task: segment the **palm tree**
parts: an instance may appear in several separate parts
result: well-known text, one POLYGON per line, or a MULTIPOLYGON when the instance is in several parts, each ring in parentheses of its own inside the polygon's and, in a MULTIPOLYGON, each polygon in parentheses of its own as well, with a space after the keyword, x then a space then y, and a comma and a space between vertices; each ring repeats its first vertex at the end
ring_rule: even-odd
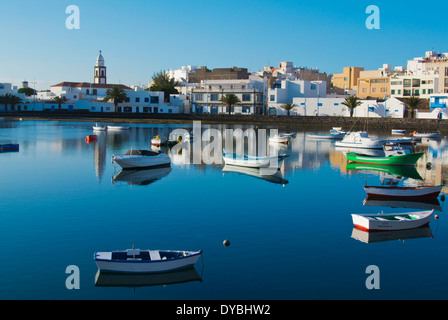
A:
POLYGON ((9 102, 11 106, 11 109, 14 110, 14 107, 18 104, 22 102, 22 99, 20 97, 13 95, 10 98, 9 102))
POLYGON ((174 88, 180 84, 173 78, 170 78, 168 74, 164 71, 159 71, 161 72, 155 73, 152 77, 152 85, 146 90, 151 91, 159 91, 164 92, 164 102, 169 102, 170 100, 170 95, 173 94, 177 94, 179 93, 177 89, 174 88))
POLYGON ((340 104, 347 106, 350 110, 350 117, 353 117, 354 109, 362 104, 362 103, 359 98, 354 95, 346 97, 345 101, 340 104))
POLYGON ((285 111, 286 110, 288 117, 290 114, 290 112, 296 105, 289 102, 286 103, 282 105, 281 104, 281 109, 282 107, 285 111))
POLYGON ((237 103, 241 102, 239 98, 236 95, 232 94, 228 94, 222 97, 221 97, 220 101, 227 105, 228 109, 228 114, 231 114, 231 107, 237 103))
POLYGON ((106 95, 106 96, 103 100, 103 101, 108 102, 109 100, 113 100, 114 104, 114 112, 116 112, 117 107, 120 102, 126 101, 127 97, 126 93, 123 88, 116 86, 113 87, 107 90, 106 95))
POLYGON ((57 96, 52 99, 53 101, 54 102, 58 104, 59 111, 60 109, 61 111, 61 105, 65 103, 67 100, 68 99, 64 96, 60 96, 62 97, 57 96))
POLYGON ((9 93, 7 93, 1 96, 1 104, 4 104, 5 108, 5 112, 7 112, 7 108, 9 103, 10 105, 13 95, 9 93))
POLYGON ((418 97, 414 96, 412 96, 403 100, 407 108, 411 109, 411 118, 413 118, 414 114, 414 110, 418 108, 423 101, 423 100, 418 97))

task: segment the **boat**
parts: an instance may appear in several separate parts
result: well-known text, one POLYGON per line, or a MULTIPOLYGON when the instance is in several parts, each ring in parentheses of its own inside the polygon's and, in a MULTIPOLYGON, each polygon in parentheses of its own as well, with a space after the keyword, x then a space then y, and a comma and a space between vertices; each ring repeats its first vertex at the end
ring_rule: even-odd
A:
POLYGON ((411 153, 409 149, 405 149, 398 144, 392 143, 385 143, 383 149, 385 153, 385 156, 373 156, 350 152, 346 153, 347 160, 357 163, 362 163, 378 165, 394 165, 409 166, 413 166, 424 153, 411 153))
POLYGON ((291 132, 289 133, 284 133, 283 136, 288 137, 295 138, 296 136, 296 132, 291 132))
POLYGON ((166 137, 162 137, 159 135, 155 136, 151 139, 151 145, 158 146, 164 145, 167 144, 167 139, 166 137))
POLYGON ((408 187, 400 187, 392 186, 388 187, 384 186, 364 186, 364 189, 369 197, 370 198, 407 198, 412 199, 419 198, 437 198, 439 195, 444 185, 440 185, 438 186, 430 186, 408 187))
POLYGON ((108 125, 107 128, 107 130, 118 131, 124 130, 128 130, 131 128, 127 125, 108 125))
POLYGON ((92 142, 97 141, 97 135, 88 135, 87 137, 86 135, 85 141, 88 143, 92 142))
POLYGON ((96 131, 105 131, 107 130, 107 126, 104 125, 104 126, 97 123, 93 126, 93 130, 96 131))
POLYGON ((372 231, 389 230, 403 230, 417 228, 425 225, 429 223, 434 214, 435 210, 428 211, 423 211, 403 213, 396 213, 386 214, 382 213, 374 214, 352 214, 353 224, 360 229, 372 231))
POLYGON ((404 135, 406 132, 406 130, 404 129, 392 129, 391 132, 392 135, 404 135))
POLYGON ((410 134, 414 137, 412 138, 439 138, 441 134, 440 132, 428 133, 419 133, 415 131, 414 132, 410 134))
POLYGON ((101 252, 94 252, 94 260, 101 272, 145 273, 157 273, 178 270, 186 268, 193 267, 202 254, 202 250, 196 251, 153 250, 128 249, 123 251, 101 252))
POLYGON ((146 168, 157 167, 170 166, 171 160, 169 156, 165 154, 151 151, 149 150, 134 150, 130 149, 132 150, 127 150, 125 154, 112 155, 112 162, 116 163, 124 169, 133 169, 146 168))
POLYGON ((338 130, 335 130, 334 128, 330 130, 330 134, 308 134, 308 137, 314 139, 342 139, 345 137, 346 133, 338 130))
POLYGON ((256 168, 266 168, 270 166, 272 161, 274 165, 278 164, 278 161, 286 157, 288 155, 268 156, 252 156, 241 154, 234 153, 230 154, 225 152, 225 149, 222 155, 224 161, 226 165, 238 166, 256 168))
POLYGON ((19 151, 19 144, 0 144, 0 152, 6 152, 19 151))
POLYGON ((361 131, 356 132, 350 132, 346 134, 342 140, 335 143, 335 146, 340 147, 344 147, 351 148, 351 147, 367 149, 383 149, 383 144, 388 141, 381 139, 375 139, 368 136, 367 132, 361 131))
POLYGON ((269 138, 269 142, 271 143, 275 143, 288 144, 290 140, 290 137, 288 136, 280 136, 276 135, 274 136, 269 138))

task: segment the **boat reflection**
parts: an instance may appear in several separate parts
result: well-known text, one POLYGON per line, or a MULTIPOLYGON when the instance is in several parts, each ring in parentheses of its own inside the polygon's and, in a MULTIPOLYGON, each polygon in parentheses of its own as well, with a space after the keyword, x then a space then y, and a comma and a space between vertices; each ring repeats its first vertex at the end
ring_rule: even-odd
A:
POLYGON ((97 271, 95 278, 95 287, 128 287, 132 288, 150 286, 169 285, 197 281, 202 282, 202 278, 194 267, 175 271, 161 273, 143 274, 135 274, 117 273, 97 271))
POLYGON ((438 211, 442 211, 442 208, 438 199, 434 198, 433 199, 419 200, 418 199, 414 200, 392 199, 387 199, 381 198, 383 199, 367 196, 363 202, 364 206, 377 206, 381 207, 402 208, 410 208, 424 210, 431 210, 433 209, 438 211))
POLYGON ((381 242, 399 240, 413 239, 422 238, 433 238, 433 234, 431 229, 429 225, 427 225, 422 227, 413 229, 402 230, 390 231, 376 231, 378 232, 371 231, 371 232, 355 227, 353 229, 351 237, 359 241, 366 243, 381 242))
POLYGON ((172 171, 171 167, 161 167, 163 168, 141 169, 143 170, 131 169, 122 170, 118 173, 112 178, 112 184, 119 182, 125 182, 130 185, 136 185, 145 186, 150 184, 156 181, 161 179, 166 176, 172 171))
POLYGON ((285 185, 289 183, 289 181, 285 179, 284 178, 282 173, 280 169, 277 169, 277 170, 274 174, 270 175, 263 175, 263 169, 257 168, 244 167, 231 165, 225 165, 222 170, 222 172, 231 172, 250 176, 264 180, 272 183, 285 185))
POLYGON ((374 165, 364 164, 350 163, 346 165, 346 170, 361 170, 374 171, 382 173, 386 173, 394 176, 411 178, 417 180, 423 180, 418 172, 415 167, 411 166, 388 166, 374 165))

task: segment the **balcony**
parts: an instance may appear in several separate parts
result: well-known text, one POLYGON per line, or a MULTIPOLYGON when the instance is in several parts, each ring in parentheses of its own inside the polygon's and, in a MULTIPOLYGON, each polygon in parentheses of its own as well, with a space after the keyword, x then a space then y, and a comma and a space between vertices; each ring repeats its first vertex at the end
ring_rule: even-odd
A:
POLYGON ((430 108, 446 108, 446 103, 431 103, 430 106, 430 108))

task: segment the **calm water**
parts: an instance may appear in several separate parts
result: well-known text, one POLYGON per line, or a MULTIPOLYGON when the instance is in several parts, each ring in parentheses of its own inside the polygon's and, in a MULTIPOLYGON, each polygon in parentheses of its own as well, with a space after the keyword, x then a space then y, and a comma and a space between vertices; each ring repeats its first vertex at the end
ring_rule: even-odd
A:
MULTIPOLYGON (((150 138, 157 134, 166 135, 175 128, 191 129, 192 125, 131 125, 129 132, 99 133, 98 142, 87 144, 83 139, 93 131, 91 122, 22 121, 0 121, 0 143, 20 143, 20 152, 0 153, 0 247, 2 251, 0 279, 0 299, 338 299, 447 299, 448 241, 448 219, 443 201, 425 204, 398 204, 415 208, 391 208, 389 203, 363 203, 366 196, 363 187, 365 183, 378 185, 390 182, 406 185, 446 182, 448 175, 446 170, 448 146, 447 140, 423 142, 416 147, 426 153, 415 170, 399 180, 390 172, 347 170, 344 153, 336 150, 332 142, 311 140, 301 129, 295 128, 297 136, 288 147, 280 150, 289 154, 278 174, 268 180, 242 173, 223 171, 223 165, 188 164, 177 155, 172 155, 173 163, 170 169, 125 176, 119 174, 120 168, 110 162, 111 156, 131 148, 150 149, 150 138), (198 261, 194 270, 157 277, 97 277, 97 268, 93 260, 93 252, 132 248, 132 244, 141 249, 204 250, 203 259, 198 261), (351 213, 419 211, 418 207, 438 209, 439 220, 431 220, 429 227, 412 232, 367 237, 366 233, 357 234, 352 225, 351 213), (80 290, 68 290, 64 284, 68 276, 65 272, 68 265, 77 265, 80 271, 80 290), (367 290, 365 283, 367 278, 366 267, 375 264, 380 270, 380 290, 367 290), (222 243, 226 238, 232 243, 227 248, 222 243), (426 168, 426 162, 431 162, 431 169, 426 168)), ((205 128, 257 128, 249 126, 202 126, 205 128)), ((279 127, 279 132, 289 132, 286 128, 279 127)))

